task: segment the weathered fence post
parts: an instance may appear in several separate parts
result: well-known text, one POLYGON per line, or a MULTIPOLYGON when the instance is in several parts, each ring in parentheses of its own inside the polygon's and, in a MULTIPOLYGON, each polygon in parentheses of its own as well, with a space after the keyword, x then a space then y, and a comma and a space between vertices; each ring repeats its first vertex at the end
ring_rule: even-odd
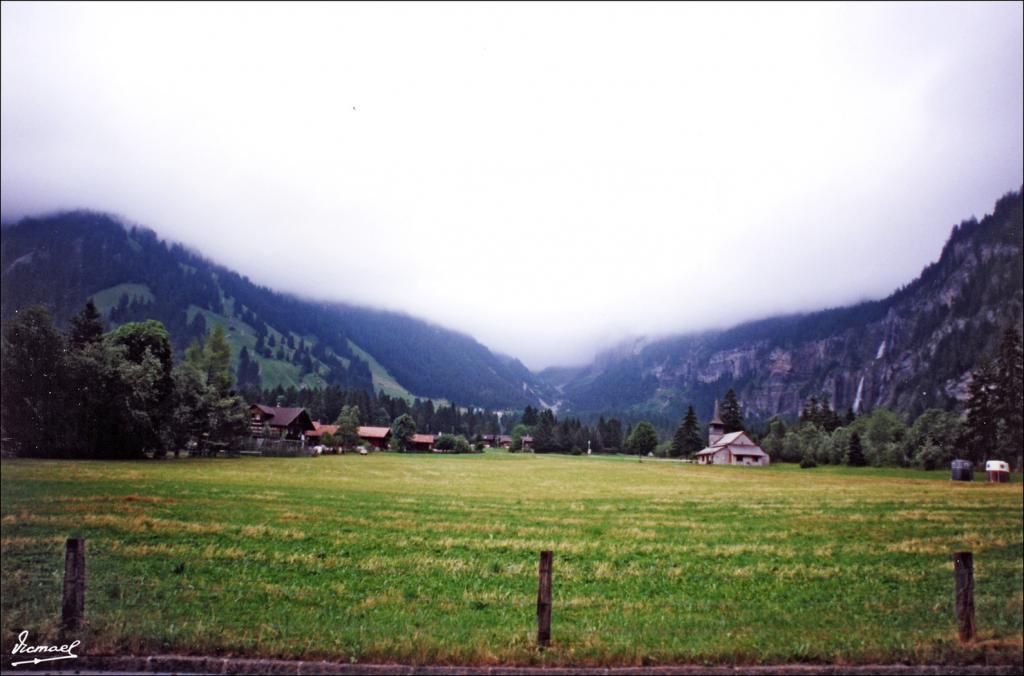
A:
POLYGON ((539 574, 537 605, 537 615, 538 629, 537 640, 539 647, 546 648, 550 644, 551 626, 552 561, 553 557, 552 550, 540 551, 539 574))
POLYGON ((68 538, 66 542, 66 551, 63 589, 62 622, 65 629, 70 630, 75 630, 81 627, 84 612, 85 590, 85 542, 83 538, 68 538))
POLYGON ((959 637, 962 642, 968 642, 973 640, 975 636, 974 582, 973 573, 973 552, 955 552, 953 555, 955 583, 955 609, 958 625, 959 637))

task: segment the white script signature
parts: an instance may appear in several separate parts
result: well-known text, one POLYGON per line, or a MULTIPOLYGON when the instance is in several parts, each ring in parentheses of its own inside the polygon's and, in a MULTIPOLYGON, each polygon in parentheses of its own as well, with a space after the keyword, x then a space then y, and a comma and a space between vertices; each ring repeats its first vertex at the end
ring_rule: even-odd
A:
POLYGON ((18 636, 19 641, 12 649, 12 655, 44 653, 57 653, 53 656, 42 657, 12 662, 10 666, 17 666, 25 664, 37 664, 50 661, 69 659, 74 659, 78 657, 73 651, 82 643, 79 639, 67 644, 58 646, 32 645, 27 644, 28 631, 24 630, 18 636))

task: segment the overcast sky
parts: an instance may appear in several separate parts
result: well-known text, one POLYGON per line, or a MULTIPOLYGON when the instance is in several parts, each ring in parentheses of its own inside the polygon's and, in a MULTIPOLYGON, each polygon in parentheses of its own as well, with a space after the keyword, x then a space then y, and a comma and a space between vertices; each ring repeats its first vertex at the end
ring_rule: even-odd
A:
POLYGON ((954 222, 989 211, 996 198, 1024 183, 1022 3, 877 5, 589 4, 30 5, 2 4, 2 214, 5 223, 27 214, 82 207, 113 212, 187 244, 262 284, 320 299, 337 299, 401 310, 471 334, 489 347, 521 358, 531 368, 580 362, 625 337, 722 327, 773 313, 807 310, 887 295, 936 257, 954 222))

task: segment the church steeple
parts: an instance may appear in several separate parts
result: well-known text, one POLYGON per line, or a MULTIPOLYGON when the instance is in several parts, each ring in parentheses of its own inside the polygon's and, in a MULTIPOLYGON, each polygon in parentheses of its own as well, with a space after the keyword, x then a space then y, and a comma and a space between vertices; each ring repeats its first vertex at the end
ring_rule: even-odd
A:
POLYGON ((724 423, 721 421, 719 409, 719 403, 716 398, 714 408, 714 412, 711 420, 709 423, 709 447, 713 446, 724 434, 724 423))

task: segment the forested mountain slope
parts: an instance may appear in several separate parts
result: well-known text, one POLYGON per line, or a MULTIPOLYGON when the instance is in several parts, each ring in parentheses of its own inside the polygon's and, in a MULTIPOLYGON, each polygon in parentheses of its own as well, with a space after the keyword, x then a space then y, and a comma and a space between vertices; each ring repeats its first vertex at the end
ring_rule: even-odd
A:
POLYGON ((178 351, 218 322, 227 329, 240 382, 272 387, 333 385, 381 390, 393 395, 428 397, 493 408, 517 407, 538 403, 539 381, 520 363, 495 354, 470 337, 409 316, 338 303, 318 303, 275 292, 210 261, 179 244, 168 243, 146 228, 128 226, 105 214, 78 211, 25 220, 2 228, 2 304, 0 318, 5 319, 18 309, 37 303, 47 306, 61 324, 69 320, 91 296, 109 324, 157 318, 167 326, 178 351))

